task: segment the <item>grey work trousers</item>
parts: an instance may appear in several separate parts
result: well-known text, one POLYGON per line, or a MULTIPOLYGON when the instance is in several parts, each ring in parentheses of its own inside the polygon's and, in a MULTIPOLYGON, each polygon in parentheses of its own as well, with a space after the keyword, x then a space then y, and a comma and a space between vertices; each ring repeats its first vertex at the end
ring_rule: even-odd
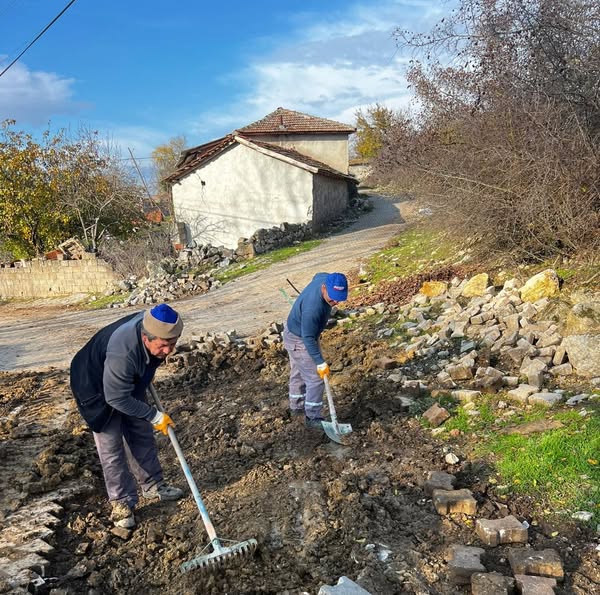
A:
POLYGON ((291 410, 299 410, 304 409, 306 417, 313 419, 322 417, 322 413, 324 382, 318 374, 315 363, 307 351, 302 339, 289 331, 285 324, 283 335, 284 346, 288 353, 290 362, 289 399, 289 405, 291 410))
POLYGON ((102 467, 109 502, 122 502, 133 508, 138 503, 136 480, 145 492, 163 480, 162 469, 159 460, 152 424, 146 420, 124 415, 114 410, 112 415, 102 432, 93 433, 96 446, 102 467))

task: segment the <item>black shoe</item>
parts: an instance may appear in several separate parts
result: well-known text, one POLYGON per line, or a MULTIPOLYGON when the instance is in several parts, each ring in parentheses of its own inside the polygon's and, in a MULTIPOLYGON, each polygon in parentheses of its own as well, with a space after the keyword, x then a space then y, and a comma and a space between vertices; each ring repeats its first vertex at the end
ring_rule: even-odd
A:
POLYGON ((322 423, 324 419, 320 417, 316 418, 311 418, 305 417, 305 424, 306 428, 311 429, 317 429, 322 430, 323 428, 322 423))

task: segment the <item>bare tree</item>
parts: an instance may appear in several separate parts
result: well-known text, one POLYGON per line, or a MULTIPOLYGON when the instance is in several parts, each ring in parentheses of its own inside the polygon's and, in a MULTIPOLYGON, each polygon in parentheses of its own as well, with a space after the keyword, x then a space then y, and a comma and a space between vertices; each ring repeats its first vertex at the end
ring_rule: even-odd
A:
POLYGON ((128 170, 117 148, 109 139, 101 140, 96 132, 85 129, 81 129, 65 149, 62 165, 62 175, 59 182, 61 198, 64 206, 72 212, 79 222, 82 238, 89 249, 97 251, 98 241, 107 233, 117 236, 125 235, 143 221, 143 190, 136 182, 130 170, 128 170))
POLYGON ((418 119, 398 123, 387 135, 375 167, 380 174, 434 203, 443 223, 457 231, 479 236, 482 248, 508 250, 520 257, 542 259, 551 254, 570 254, 583 247, 597 247, 600 240, 600 194, 598 137, 600 53, 600 6, 590 0, 463 0, 457 10, 427 35, 396 31, 398 42, 416 52, 407 76, 416 93, 420 109, 418 119))

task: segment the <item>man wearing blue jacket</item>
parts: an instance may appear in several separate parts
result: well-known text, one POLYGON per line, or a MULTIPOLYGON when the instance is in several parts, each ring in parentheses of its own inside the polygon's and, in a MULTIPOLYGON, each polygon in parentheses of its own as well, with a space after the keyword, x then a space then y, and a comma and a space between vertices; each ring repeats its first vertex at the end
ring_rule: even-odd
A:
POLYGON ((327 323, 333 306, 347 299, 348 285, 346 277, 340 273, 317 273, 307 287, 303 290, 295 301, 284 327, 283 340, 290 359, 289 404, 291 415, 305 415, 305 423, 308 428, 321 429, 324 382, 323 378, 331 373, 320 349, 319 338, 327 323))
POLYGON ((70 366, 70 384, 80 413, 93 432, 95 443, 102 467, 108 498, 112 506, 111 519, 117 527, 131 528, 136 525, 133 511, 138 501, 136 481, 140 484, 144 497, 165 500, 175 500, 183 496, 183 491, 164 482, 152 428, 167 434, 167 427, 174 424, 170 417, 146 402, 146 390, 153 378, 156 370, 173 350, 183 328, 181 318, 169 305, 161 304, 147 311, 127 316, 107 326, 94 335, 75 356, 70 366))

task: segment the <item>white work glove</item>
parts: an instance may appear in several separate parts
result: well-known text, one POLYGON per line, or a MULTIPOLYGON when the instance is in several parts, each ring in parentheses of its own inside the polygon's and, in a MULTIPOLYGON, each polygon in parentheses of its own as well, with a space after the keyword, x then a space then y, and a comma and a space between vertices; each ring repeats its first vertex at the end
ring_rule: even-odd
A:
POLYGON ((166 435, 168 435, 168 426, 174 426, 173 422, 169 415, 161 411, 157 411, 157 414, 150 420, 155 430, 161 432, 166 435))
POLYGON ((321 379, 324 379, 327 375, 327 378, 330 374, 330 370, 329 366, 326 362, 322 362, 324 363, 317 365, 317 372, 319 375, 321 379))

